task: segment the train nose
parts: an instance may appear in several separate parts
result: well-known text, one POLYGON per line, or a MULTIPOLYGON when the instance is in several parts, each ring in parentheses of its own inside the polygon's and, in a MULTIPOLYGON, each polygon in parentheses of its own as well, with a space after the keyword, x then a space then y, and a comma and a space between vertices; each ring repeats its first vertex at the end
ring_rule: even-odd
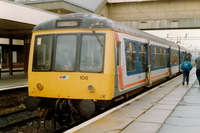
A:
POLYGON ((25 101, 25 106, 28 111, 35 111, 38 107, 38 101, 35 97, 31 96, 28 96, 25 101))

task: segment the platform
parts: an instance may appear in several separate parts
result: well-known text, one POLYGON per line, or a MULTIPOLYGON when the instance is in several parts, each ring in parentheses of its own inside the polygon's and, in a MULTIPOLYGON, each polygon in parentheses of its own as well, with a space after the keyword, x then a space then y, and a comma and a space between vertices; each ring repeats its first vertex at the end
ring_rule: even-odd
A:
POLYGON ((170 81, 167 82, 137 97, 130 101, 123 104, 116 108, 102 114, 88 121, 65 132, 66 133, 113 133, 200 133, 200 89, 198 83, 196 79, 195 69, 194 67, 190 73, 190 80, 189 85, 182 85, 182 75, 179 76, 170 81))
POLYGON ((9 75, 9 72, 3 72, 1 73, 0 86, 0 91, 8 89, 12 89, 22 87, 28 87, 28 78, 27 73, 25 73, 22 71, 15 71, 17 72, 13 72, 13 75, 9 75))

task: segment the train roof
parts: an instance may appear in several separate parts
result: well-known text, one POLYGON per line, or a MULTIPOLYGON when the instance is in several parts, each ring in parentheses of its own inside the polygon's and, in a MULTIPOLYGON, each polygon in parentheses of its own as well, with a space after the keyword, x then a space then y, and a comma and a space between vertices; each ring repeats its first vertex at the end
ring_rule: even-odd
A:
POLYGON ((140 36, 153 40, 171 45, 177 47, 178 47, 178 45, 166 40, 150 34, 137 29, 126 25, 122 23, 114 21, 103 16, 91 13, 70 13, 72 14, 63 15, 58 17, 54 19, 49 20, 42 23, 41 23, 34 28, 33 31, 47 30, 58 29, 76 29, 80 28, 85 29, 83 28, 90 29, 112 29, 122 31, 140 36))
POLYGON ((179 44, 180 49, 188 53, 192 52, 191 51, 191 50, 180 45, 179 44))

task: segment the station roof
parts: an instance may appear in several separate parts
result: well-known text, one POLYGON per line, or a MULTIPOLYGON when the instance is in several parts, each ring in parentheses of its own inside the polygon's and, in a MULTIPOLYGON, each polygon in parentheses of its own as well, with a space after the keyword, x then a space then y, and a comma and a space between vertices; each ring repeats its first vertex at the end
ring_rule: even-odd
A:
MULTIPOLYGON (((126 2, 147 2, 147 1, 170 1, 170 0, 107 0, 109 3, 126 3, 126 2)), ((177 0, 178 1, 178 0, 177 0)), ((180 1, 180 0, 179 0, 180 1)))
POLYGON ((103 3, 103 6, 106 2, 107 4, 107 0, 64 0, 70 2, 74 2, 74 3, 79 5, 80 6, 88 8, 90 11, 95 12, 97 9, 98 11, 99 6, 100 8, 103 3))
POLYGON ((39 9, 17 3, 8 1, 0 0, 0 37, 6 38, 11 36, 9 35, 11 35, 16 39, 20 39, 24 38, 24 35, 31 34, 34 27, 36 25, 42 22, 59 16, 60 15, 56 14, 39 9))
POLYGON ((96 13, 101 10, 103 6, 107 3, 107 0, 41 0, 43 1, 39 0, 30 1, 24 0, 19 0, 20 2, 20 3, 28 5, 35 7, 40 8, 53 12, 58 13, 62 12, 62 14, 66 14, 78 12, 87 12, 96 13))

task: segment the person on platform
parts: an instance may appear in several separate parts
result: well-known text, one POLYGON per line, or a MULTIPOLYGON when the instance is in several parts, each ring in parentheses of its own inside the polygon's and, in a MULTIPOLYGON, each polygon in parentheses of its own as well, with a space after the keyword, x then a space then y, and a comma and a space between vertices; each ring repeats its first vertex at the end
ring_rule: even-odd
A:
POLYGON ((196 68, 196 75, 199 82, 199 87, 200 85, 200 52, 198 56, 195 60, 196 68))
POLYGON ((189 78, 190 70, 192 69, 192 65, 190 61, 189 62, 188 57, 185 57, 185 59, 183 63, 181 64, 181 68, 183 71, 183 82, 182 83, 184 86, 185 82, 186 81, 188 86, 189 82, 189 78))

